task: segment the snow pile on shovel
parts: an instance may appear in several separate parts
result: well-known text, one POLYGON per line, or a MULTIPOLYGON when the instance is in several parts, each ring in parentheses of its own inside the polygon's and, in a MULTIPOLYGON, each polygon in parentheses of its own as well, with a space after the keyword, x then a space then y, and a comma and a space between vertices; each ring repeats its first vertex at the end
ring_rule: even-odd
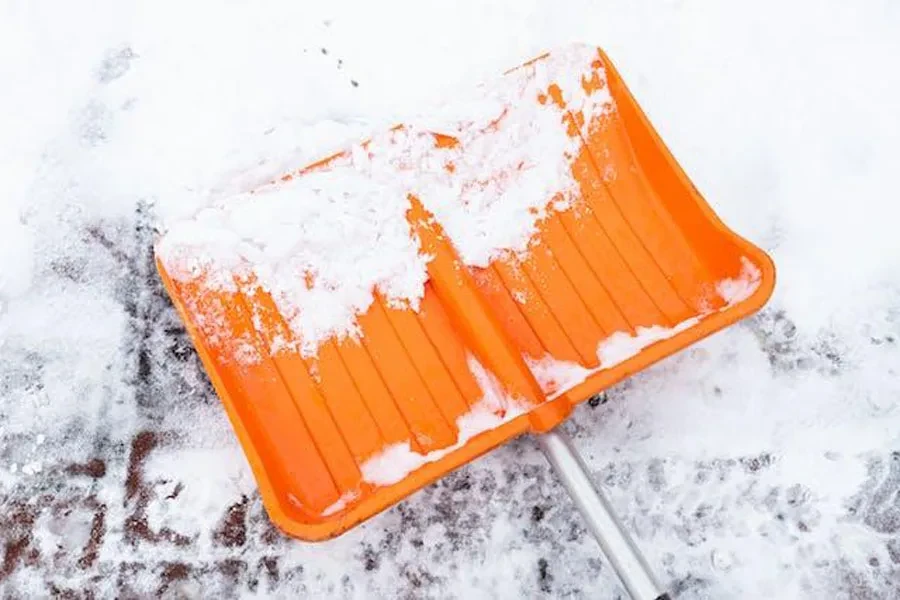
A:
POLYGON ((547 93, 553 84, 559 86, 567 108, 583 111, 587 123, 613 106, 605 86, 588 94, 583 90, 582 77, 590 78, 598 57, 594 47, 578 46, 555 53, 479 88, 473 97, 451 101, 431 116, 390 131, 353 148, 328 163, 248 193, 214 200, 192 217, 172 224, 158 244, 158 253, 171 277, 184 281, 202 278, 211 290, 251 293, 258 287, 270 294, 299 342, 301 352, 311 356, 326 338, 358 334, 356 318, 370 307, 376 290, 391 303, 416 307, 424 292, 428 256, 423 256, 405 218, 410 194, 416 195, 441 223, 466 265, 485 266, 503 252, 523 252, 536 231, 536 224, 551 211, 566 209, 576 186, 569 165, 581 142, 567 133, 563 111, 547 93))

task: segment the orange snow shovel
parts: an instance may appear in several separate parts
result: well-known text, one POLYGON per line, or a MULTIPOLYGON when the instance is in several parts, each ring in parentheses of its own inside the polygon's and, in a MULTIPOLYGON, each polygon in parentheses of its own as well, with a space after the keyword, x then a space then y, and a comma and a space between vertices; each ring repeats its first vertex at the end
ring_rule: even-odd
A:
MULTIPOLYGON (((628 376, 758 310, 773 292, 774 265, 766 254, 725 227, 682 172, 603 52, 592 48, 585 70, 545 83, 536 96, 517 100, 557 107, 560 125, 578 145, 569 165, 577 185, 575 198, 542 216, 526 252, 506 254, 483 267, 468 267, 425 199, 411 195, 407 221, 429 260, 423 300, 416 309, 395 305, 377 293, 369 309, 358 317, 359 336, 327 340, 312 358, 283 342, 294 334, 266 292, 209 286, 201 276, 194 280, 175 277, 157 256, 160 275, 188 330, 250 462, 270 518, 287 534, 306 540, 323 540, 340 534, 476 457, 523 433, 533 432, 631 595, 642 600, 667 597, 558 426, 582 402, 628 376), (574 93, 608 95, 612 101, 601 115, 590 115, 567 101, 574 93), (248 343, 260 359, 239 360, 248 343)), ((344 157, 340 154, 283 177, 285 182, 330 168, 344 157)), ((552 58, 549 53, 511 71, 522 73, 552 58)), ((459 145, 452 136, 434 134, 435 147, 459 145)))

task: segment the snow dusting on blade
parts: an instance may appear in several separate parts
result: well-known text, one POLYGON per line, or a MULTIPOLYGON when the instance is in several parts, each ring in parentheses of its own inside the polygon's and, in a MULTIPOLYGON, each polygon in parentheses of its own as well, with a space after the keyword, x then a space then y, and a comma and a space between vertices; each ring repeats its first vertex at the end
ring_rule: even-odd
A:
POLYGON ((450 446, 424 454, 413 451, 409 442, 402 442, 390 445, 361 465, 363 481, 376 485, 386 486, 399 482, 412 472, 428 463, 434 462, 462 447, 470 440, 479 434, 494 429, 525 413, 527 409, 518 399, 507 396, 501 385, 491 373, 472 356, 468 356, 469 368, 475 376, 484 395, 470 410, 457 419, 458 437, 456 443, 450 446))
POLYGON ((566 209, 576 187, 569 164, 580 143, 563 125, 564 112, 551 100, 546 91, 555 82, 572 95, 565 100, 584 111, 589 118, 612 106, 608 92, 585 94, 580 82, 596 59, 596 50, 585 45, 559 52, 478 89, 476 94, 445 104, 429 116, 378 136, 321 166, 251 192, 212 200, 192 217, 172 223, 158 244, 158 253, 170 275, 181 282, 201 278, 207 288, 252 295, 258 288, 270 294, 306 357, 314 354, 324 340, 358 334, 357 318, 371 306, 376 290, 392 305, 417 309, 427 280, 427 261, 405 218, 409 194, 415 194, 441 223, 466 265, 482 267, 505 252, 524 252, 536 231, 536 224, 552 210, 566 209))
POLYGON ((598 345, 597 353, 602 365, 606 368, 619 364, 636 355, 644 348, 656 342, 667 339, 699 322, 699 317, 692 317, 671 328, 658 326, 644 327, 638 327, 634 336, 621 332, 616 332, 598 345))
POLYGON ((750 261, 746 257, 742 257, 742 269, 740 275, 735 278, 722 280, 716 287, 717 292, 728 305, 731 306, 749 298, 758 288, 760 284, 761 274, 758 268, 750 261))
POLYGON ((456 443, 450 446, 424 454, 414 451, 408 441, 390 445, 361 465, 363 480, 374 485, 385 486, 397 483, 422 466, 440 459, 463 446, 472 438, 480 433, 494 429, 521 413, 510 413, 505 417, 500 417, 485 405, 476 405, 471 411, 458 419, 456 423, 459 430, 459 436, 456 443))
MULTIPOLYGON (((556 398, 583 382, 596 373, 610 369, 637 355, 646 348, 658 342, 672 337, 692 327, 714 311, 706 309, 696 316, 684 320, 671 327, 656 325, 647 327, 638 326, 633 334, 622 331, 613 332, 598 344, 596 353, 601 365, 595 368, 586 368, 577 363, 557 359, 549 355, 536 359, 526 355, 524 357, 530 369, 549 399, 556 398)), ((758 289, 761 279, 761 272, 750 260, 743 256, 741 272, 736 277, 723 279, 716 284, 715 289, 726 303, 715 312, 720 312, 728 309, 747 299, 758 289)))

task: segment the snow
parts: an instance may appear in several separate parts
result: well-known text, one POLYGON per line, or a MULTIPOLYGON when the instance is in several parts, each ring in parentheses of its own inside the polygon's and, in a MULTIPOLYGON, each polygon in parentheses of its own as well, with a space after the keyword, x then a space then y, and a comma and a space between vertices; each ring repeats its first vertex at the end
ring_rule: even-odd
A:
POLYGON ((484 268, 493 260, 509 252, 524 253, 537 230, 536 224, 551 211, 562 211, 570 206, 577 185, 571 172, 571 160, 580 148, 580 140, 567 134, 562 111, 547 99, 540 103, 552 83, 560 86, 567 109, 582 112, 587 123, 600 116, 613 105, 606 88, 591 94, 584 93, 581 79, 591 74, 591 63, 596 60, 596 49, 587 45, 572 45, 553 49, 549 57, 528 67, 483 83, 474 92, 462 89, 426 116, 414 120, 414 127, 451 136, 459 141, 457 146, 433 153, 435 157, 408 161, 421 169, 410 171, 411 185, 426 207, 433 212, 467 265, 484 268))
POLYGON ((499 382, 471 354, 468 358, 469 366, 484 395, 468 412, 457 418, 456 425, 458 432, 456 442, 449 446, 423 454, 413 451, 409 442, 401 442, 389 445, 380 452, 366 460, 361 466, 363 481, 376 485, 384 486, 396 483, 426 464, 438 460, 460 448, 477 435, 496 428, 526 412, 525 404, 521 400, 506 396, 499 382))
POLYGON ((727 308, 743 301, 750 297, 758 288, 760 283, 761 274, 758 268, 751 262, 746 257, 742 257, 742 268, 738 277, 725 279, 717 283, 716 290, 721 298, 725 301, 727 308))
POLYGON ((636 355, 644 348, 654 343, 671 337, 680 332, 698 323, 700 319, 695 317, 683 321, 672 327, 653 326, 649 327, 637 326, 634 335, 623 332, 615 332, 598 345, 597 354, 601 364, 606 368, 620 363, 636 355))
POLYGON ((333 504, 328 506, 322 511, 322 515, 326 517, 338 513, 355 500, 358 496, 358 492, 353 490, 343 493, 333 504))
POLYGON ((374 287, 390 301, 405 301, 417 309, 427 277, 425 261, 404 217, 409 205, 404 195, 370 181, 348 168, 311 173, 282 185, 265 188, 252 195, 247 193, 202 210, 193 218, 175 223, 160 243, 160 253, 174 277, 187 280, 203 276, 212 289, 234 290, 238 277, 252 279, 243 289, 259 287, 269 293, 301 343, 304 354, 313 355, 323 340, 355 332, 355 319, 372 305, 374 287))
POLYGON ((33 254, 33 243, 30 231, 18 220, 17 216, 3 216, 0 220, 4 229, 0 231, 0 236, 4 240, 0 250, 0 263, 4 266, 0 272, 0 311, 1 313, 6 303, 25 293, 31 284, 32 274, 31 258, 33 254))
POLYGON ((437 460, 464 446, 469 440, 479 434, 499 427, 512 418, 524 412, 522 411, 510 411, 501 418, 488 406, 480 403, 473 406, 471 410, 458 418, 456 424, 459 432, 456 442, 452 445, 423 454, 412 450, 409 442, 394 443, 365 461, 361 466, 364 481, 375 485, 384 486, 396 483, 426 464, 437 460))
POLYGON ((581 112, 588 123, 613 106, 607 88, 586 95, 581 79, 590 75, 597 56, 595 47, 574 44, 554 50, 549 58, 463 91, 423 115, 404 122, 404 129, 387 131, 351 147, 344 154, 326 165, 252 191, 212 198, 194 215, 163 224, 165 231, 156 249, 171 276, 184 281, 202 279, 207 288, 232 292, 238 288, 252 296, 257 288, 269 293, 296 337, 303 355, 312 356, 326 339, 359 334, 356 319, 372 305, 376 289, 388 302, 417 310, 427 281, 427 261, 405 218, 411 194, 417 196, 443 227, 466 265, 484 267, 505 253, 524 253, 548 210, 565 211, 577 188, 570 165, 580 146, 580 138, 568 135, 562 112, 546 95, 551 85, 559 85, 567 107, 581 112), (454 144, 448 147, 436 144, 435 134, 453 137, 454 144))
POLYGON ((532 374, 537 381, 548 398, 551 399, 574 387, 599 370, 586 368, 578 363, 556 359, 552 355, 547 355, 538 360, 526 355, 522 355, 532 374))
POLYGON ((586 368, 576 363, 557 359, 549 355, 540 359, 524 356, 530 370, 549 400, 558 397, 595 374, 613 367, 640 353, 640 351, 657 342, 671 337, 699 323, 700 317, 694 317, 685 320, 672 327, 654 326, 648 327, 638 326, 634 334, 621 331, 613 333, 599 343, 597 349, 597 356, 601 364, 594 368, 586 368))
POLYGON ((417 115, 458 91, 569 40, 596 43, 607 51, 662 137, 724 222, 772 254, 779 272, 775 293, 764 313, 714 336, 611 389, 596 409, 584 404, 568 420, 576 444, 659 575, 685 598, 889 598, 898 595, 897 460, 900 425, 900 241, 894 176, 900 156, 900 75, 891 60, 900 54, 900 10, 893 2, 649 2, 411 2, 250 3, 100 2, 91 5, 5 1, 0 6, 0 304, 0 501, 3 505, 4 589, 28 598, 59 594, 131 597, 179 595, 358 597, 484 595, 614 597, 622 591, 544 460, 527 437, 492 453, 324 546, 287 541, 270 528, 234 435, 158 286, 149 258, 157 226, 195 215, 210 198, 240 195, 287 171, 417 115), (95 525, 102 534, 94 559, 81 543, 95 525), (140 440, 156 436, 141 472, 140 440))
MULTIPOLYGON (((659 326, 637 326, 634 332, 618 331, 612 333, 598 343, 597 349, 598 367, 588 369, 576 363, 557 359, 549 355, 536 359, 529 356, 523 356, 532 373, 549 399, 556 398, 598 372, 610 369, 636 355, 642 350, 658 342, 669 338, 696 325, 711 313, 711 309, 705 309, 696 316, 684 320, 670 327, 659 326)), ((725 311, 750 297, 759 287, 761 280, 761 272, 748 258, 742 257, 742 268, 737 277, 724 279, 716 283, 715 288, 725 304, 718 308, 717 312, 725 311)))

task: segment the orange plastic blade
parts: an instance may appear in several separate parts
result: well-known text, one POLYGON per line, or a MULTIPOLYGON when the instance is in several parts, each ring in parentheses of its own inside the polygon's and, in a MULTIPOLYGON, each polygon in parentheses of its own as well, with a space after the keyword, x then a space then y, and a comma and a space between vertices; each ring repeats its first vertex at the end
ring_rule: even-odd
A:
MULTIPOLYGON (((726 228, 700 196, 657 135, 606 56, 599 49, 589 71, 565 79, 589 93, 610 93, 614 107, 594 120, 565 105, 563 83, 551 83, 540 98, 522 98, 521 102, 554 102, 563 110, 560 125, 581 142, 570 168, 579 185, 577 197, 539 222, 537 233, 525 255, 509 256, 480 269, 468 269, 439 225, 417 198, 411 198, 408 222, 430 260, 424 298, 418 310, 393 306, 380 296, 359 320, 359 339, 334 339, 322 345, 313 360, 292 349, 290 328, 265 292, 219 291, 199 280, 185 282, 172 277, 158 258, 160 276, 183 319, 250 462, 271 518, 285 533, 308 540, 331 538, 377 513, 452 470, 525 431, 545 431, 561 423, 574 406, 620 380, 759 309, 773 292, 775 266, 762 251, 726 228)), ((328 169, 330 158, 286 177, 302 177, 310 168, 328 169)), ((436 144, 453 144, 454 140, 436 136, 436 144)))

